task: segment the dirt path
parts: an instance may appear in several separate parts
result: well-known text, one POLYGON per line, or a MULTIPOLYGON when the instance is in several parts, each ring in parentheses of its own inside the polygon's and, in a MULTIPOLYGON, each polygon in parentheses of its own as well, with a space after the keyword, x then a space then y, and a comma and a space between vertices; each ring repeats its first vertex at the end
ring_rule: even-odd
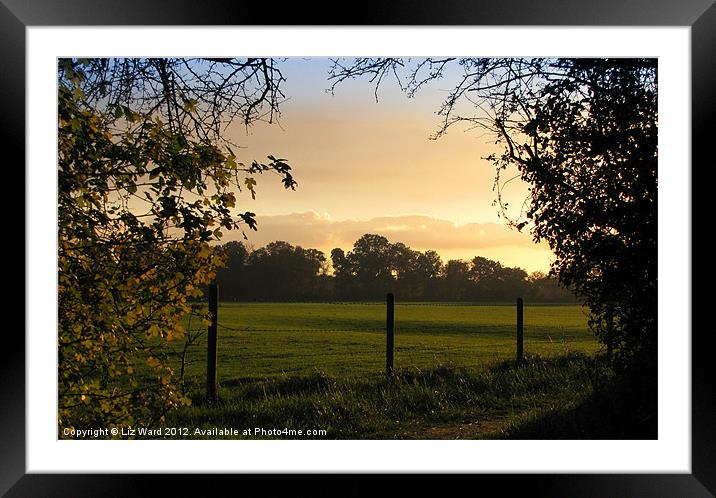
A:
POLYGON ((407 439, 425 439, 448 440, 475 439, 488 433, 499 431, 504 424, 505 419, 494 419, 490 420, 480 420, 464 421, 464 423, 441 426, 427 427, 413 431, 407 431, 402 434, 400 438, 407 439))

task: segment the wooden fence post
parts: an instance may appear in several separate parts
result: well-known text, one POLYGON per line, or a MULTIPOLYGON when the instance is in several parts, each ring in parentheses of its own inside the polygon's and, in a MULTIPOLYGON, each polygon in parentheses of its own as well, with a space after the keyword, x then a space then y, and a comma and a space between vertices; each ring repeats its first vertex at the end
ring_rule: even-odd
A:
POLYGON ((386 330, 387 334, 386 363, 386 374, 389 378, 393 376, 393 361, 394 339, 394 295, 391 293, 387 293, 387 315, 386 330))
POLYGON ((517 298, 517 345, 516 360, 518 364, 523 362, 523 298, 517 298))
POLYGON ((208 328, 207 370, 207 397, 212 401, 217 401, 217 330, 218 308, 218 285, 214 283, 209 285, 209 312, 211 316, 211 323, 208 328))

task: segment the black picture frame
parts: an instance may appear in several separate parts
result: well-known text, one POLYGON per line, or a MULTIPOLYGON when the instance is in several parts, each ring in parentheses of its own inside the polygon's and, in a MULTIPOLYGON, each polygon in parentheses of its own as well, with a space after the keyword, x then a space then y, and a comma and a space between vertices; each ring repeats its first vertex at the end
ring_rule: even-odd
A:
MULTIPOLYGON (((4 164, 7 170, 19 171, 25 156, 25 28, 31 26, 208 25, 456 25, 551 26, 691 26, 692 163, 704 175, 713 161, 710 132, 716 108, 716 6, 713 0, 603 0, 599 2, 558 0, 513 0, 501 2, 406 0, 358 3, 352 8, 326 2, 296 3, 270 9, 260 2, 208 0, 196 4, 187 0, 34 0, 0 0, 0 49, 3 63, 0 72, 0 97, 3 103, 0 115, 4 156, 17 158, 4 164)), ((712 496, 716 491, 716 390, 711 365, 715 342, 710 327, 699 327, 692 323, 692 474, 576 474, 475 475, 463 476, 475 490, 494 483, 510 495, 517 490, 529 491, 530 496, 712 496)), ((0 367, 0 492, 12 496, 111 496, 144 495, 146 490, 159 484, 166 496, 196 486, 217 486, 212 476, 86 475, 53 475, 25 474, 25 342, 22 333, 5 334, 3 343, 6 353, 0 367)), ((355 476, 325 476, 315 494, 324 494, 340 488, 342 495, 363 495, 369 485, 355 476)), ((245 486, 276 486, 271 476, 240 476, 245 486)), ((281 485, 295 490, 305 481, 299 476, 289 476, 281 485)), ((692 310, 699 310, 704 298, 692 291, 692 310)), ((699 217, 706 214, 693 209, 693 226, 700 226, 699 217)), ((424 476, 413 476, 412 485, 424 487, 424 476)), ((687 176, 695 169, 679 165, 687 176)), ((33 264, 24 257, 25 267, 33 264)), ((669 332, 688 334, 688 330, 669 332)))

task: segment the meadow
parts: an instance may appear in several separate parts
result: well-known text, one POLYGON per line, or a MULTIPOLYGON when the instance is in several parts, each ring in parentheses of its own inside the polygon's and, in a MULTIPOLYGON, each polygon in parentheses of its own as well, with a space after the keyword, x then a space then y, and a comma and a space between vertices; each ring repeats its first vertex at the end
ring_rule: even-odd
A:
MULTIPOLYGON (((386 307, 384 303, 220 303, 218 317, 218 365, 220 386, 243 380, 310 374, 318 370, 332 376, 347 377, 385 373, 386 307)), ((516 343, 516 305, 484 305, 421 303, 395 303, 395 368, 408 367, 422 369, 448 365, 477 369, 494 362, 514 358, 516 343)), ((583 309, 575 305, 539 305, 524 307, 524 353, 548 357, 574 352, 593 353, 600 347, 587 327, 587 318, 583 309)), ((206 348, 205 337, 188 353, 192 363, 187 372, 189 378, 204 376, 206 348)), ((189 328, 197 328, 198 322, 185 324, 189 328)))
POLYGON ((302 438, 292 431, 314 429, 327 431, 315 437, 334 439, 358 439, 503 437, 519 432, 522 422, 534 424, 541 416, 565 411, 591 396, 611 375, 593 334, 588 330, 586 312, 578 305, 546 305, 524 306, 524 365, 514 365, 516 308, 513 304, 482 305, 422 303, 395 303, 395 377, 388 380, 385 375, 385 303, 220 303, 218 317, 218 403, 205 399, 206 334, 188 352, 186 379, 193 405, 170 415, 166 425, 204 429, 264 427, 290 430, 270 437, 302 438))

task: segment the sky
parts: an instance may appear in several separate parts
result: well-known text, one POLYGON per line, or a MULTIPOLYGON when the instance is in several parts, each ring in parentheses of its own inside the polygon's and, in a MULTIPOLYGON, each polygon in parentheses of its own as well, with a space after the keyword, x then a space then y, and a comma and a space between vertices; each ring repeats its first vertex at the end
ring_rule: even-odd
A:
MULTIPOLYGON (((278 123, 259 123, 247 129, 241 124, 232 125, 227 131, 231 140, 241 146, 237 153, 241 162, 264 161, 269 154, 286 159, 298 183, 295 191, 284 189, 278 176, 266 175, 257 178, 256 199, 252 200, 247 192, 240 194, 238 208, 257 213, 258 231, 246 230, 249 245, 257 248, 276 240, 318 249, 329 255, 334 246, 350 251, 355 240, 365 233, 376 233, 420 251, 436 250, 444 259, 469 259, 479 255, 530 271, 547 271, 553 255, 546 244, 535 244, 526 229, 522 233, 508 227, 493 203, 494 166, 483 158, 495 151, 494 138, 477 129, 451 128, 446 135, 434 141, 429 138, 438 128, 440 119, 436 112, 455 79, 455 73, 422 89, 415 98, 409 100, 394 81, 384 81, 376 101, 373 87, 367 80, 349 81, 339 86, 333 95, 327 91, 329 60, 324 58, 288 60, 280 66, 286 80, 283 89, 288 100, 281 105, 278 123)), ((506 193, 511 205, 521 205, 527 191, 526 186, 514 181, 506 193)), ((223 240, 241 239, 241 234, 229 232, 223 240)))

